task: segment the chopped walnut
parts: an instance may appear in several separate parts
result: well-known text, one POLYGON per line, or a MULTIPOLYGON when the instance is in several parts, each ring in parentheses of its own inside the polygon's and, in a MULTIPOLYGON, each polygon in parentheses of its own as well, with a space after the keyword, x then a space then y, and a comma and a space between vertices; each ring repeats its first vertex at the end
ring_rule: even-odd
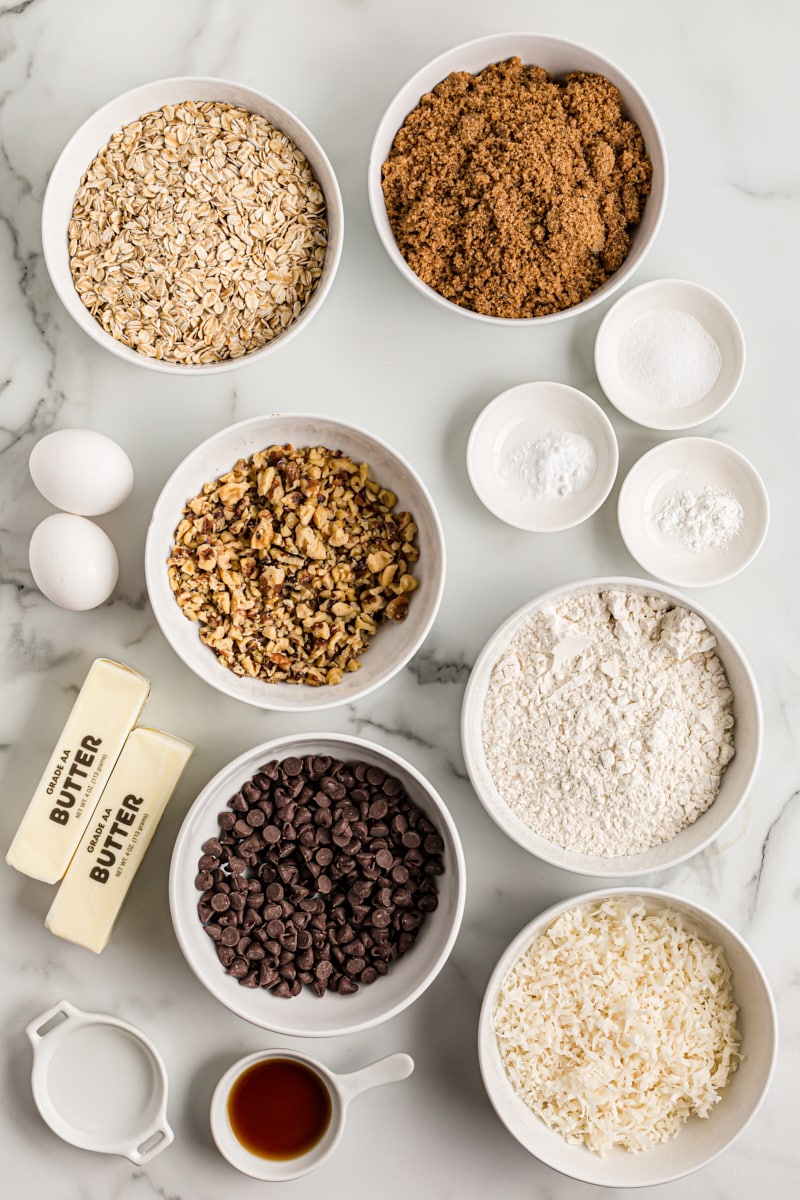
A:
POLYGON ((397 496, 369 478, 369 468, 323 446, 296 448, 273 445, 237 463, 229 473, 207 484, 184 507, 167 567, 170 585, 185 617, 200 624, 200 637, 234 673, 274 681, 334 686, 360 666, 360 658, 383 620, 402 621, 408 613, 409 593, 418 586, 410 568, 418 560, 417 527, 410 513, 395 511, 397 496))

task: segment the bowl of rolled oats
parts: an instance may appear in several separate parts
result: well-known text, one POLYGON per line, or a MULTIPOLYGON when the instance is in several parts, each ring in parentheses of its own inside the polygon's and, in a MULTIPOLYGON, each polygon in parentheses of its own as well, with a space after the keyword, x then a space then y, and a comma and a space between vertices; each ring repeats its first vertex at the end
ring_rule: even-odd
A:
POLYGON ((51 173, 43 204, 42 231, 44 256, 53 285, 71 316, 94 340, 128 362, 176 374, 222 372, 264 356, 290 341, 317 311, 330 289, 340 259, 343 231, 342 201, 335 174, 321 146, 299 119, 275 100, 244 85, 216 78, 180 77, 147 83, 110 101, 83 123, 64 148, 51 173))
POLYGON ((402 669, 423 642, 436 616, 445 581, 445 541, 435 506, 422 480, 404 459, 372 434, 332 418, 305 414, 274 414, 247 420, 219 431, 186 456, 168 479, 155 506, 147 536, 145 570, 149 600, 163 633, 185 665, 222 693, 263 709, 309 711, 349 703, 372 691, 402 669))

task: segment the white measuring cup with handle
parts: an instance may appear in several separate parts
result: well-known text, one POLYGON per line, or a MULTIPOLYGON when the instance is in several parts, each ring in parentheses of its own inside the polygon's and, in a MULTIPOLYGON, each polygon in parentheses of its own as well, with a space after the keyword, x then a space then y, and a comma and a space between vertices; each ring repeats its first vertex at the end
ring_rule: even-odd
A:
POLYGON ((34 1099, 44 1121, 62 1139, 82 1149, 124 1156, 136 1165, 144 1164, 171 1144, 175 1136, 166 1119, 167 1079, 164 1063, 155 1047, 136 1027, 111 1015, 85 1012, 63 999, 29 1023, 25 1030, 33 1048, 32 1084, 34 1099))

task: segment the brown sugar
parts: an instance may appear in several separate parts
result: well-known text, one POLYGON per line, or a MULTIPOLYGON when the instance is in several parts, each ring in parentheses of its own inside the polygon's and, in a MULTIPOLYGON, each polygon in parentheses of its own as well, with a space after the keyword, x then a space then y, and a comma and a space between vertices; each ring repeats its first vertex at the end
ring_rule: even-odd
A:
POLYGON ((488 66, 478 74, 454 72, 422 98, 398 131, 383 169, 382 184, 388 218, 399 249, 413 271, 426 283, 454 304, 497 318, 529 318, 558 312, 585 300, 621 266, 630 249, 632 228, 640 221, 650 188, 652 169, 638 125, 623 116, 619 90, 602 74, 572 73, 560 84, 538 66, 526 66, 517 57, 488 66))

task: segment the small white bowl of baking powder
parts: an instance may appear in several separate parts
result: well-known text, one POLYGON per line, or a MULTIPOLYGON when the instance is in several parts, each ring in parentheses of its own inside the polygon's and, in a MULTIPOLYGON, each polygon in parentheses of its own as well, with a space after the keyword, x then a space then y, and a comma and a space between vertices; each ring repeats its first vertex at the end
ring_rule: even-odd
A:
POLYGON ((541 381, 521 384, 500 394, 485 407, 474 423, 467 445, 467 471, 476 494, 492 513, 510 525, 530 532, 557 532, 576 526, 594 513, 608 497, 618 469, 618 446, 612 426, 601 408, 587 395, 562 383, 541 381))
POLYGON ((621 413, 641 425, 660 430, 687 429, 703 423, 719 413, 735 394, 742 377, 745 363, 745 346, 742 331, 732 311, 713 293, 695 283, 670 279, 649 282, 627 292, 608 312, 599 329, 595 344, 595 369, 604 394, 621 413))
POLYGON ((619 494, 618 513, 620 532, 630 553, 646 571, 676 586, 703 587, 722 583, 741 573, 757 555, 766 537, 769 523, 769 499, 763 480, 748 459, 728 445, 709 438, 686 437, 664 442, 643 455, 628 472, 619 494))

